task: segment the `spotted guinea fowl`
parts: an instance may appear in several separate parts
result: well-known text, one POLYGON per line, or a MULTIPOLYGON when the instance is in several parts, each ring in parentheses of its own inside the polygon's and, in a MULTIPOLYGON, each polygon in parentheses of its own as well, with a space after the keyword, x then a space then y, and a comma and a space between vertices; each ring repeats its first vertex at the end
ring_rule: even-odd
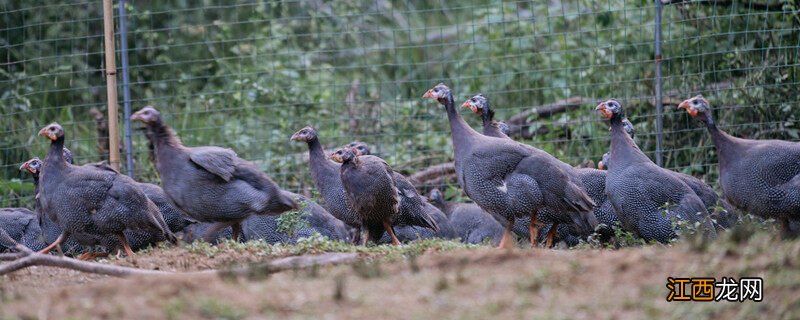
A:
POLYGON ((383 159, 370 155, 357 156, 354 149, 342 148, 337 150, 331 155, 331 159, 341 164, 340 174, 344 189, 349 201, 361 219, 361 239, 363 246, 371 239, 376 242, 386 230, 394 245, 400 245, 400 241, 396 237, 392 226, 392 222, 398 214, 400 205, 400 192, 392 176, 394 171, 383 159))
MULTIPOLYGON (((667 170, 671 173, 690 187, 701 200, 709 213, 718 227, 724 229, 732 227, 738 219, 733 207, 723 199, 719 199, 717 194, 710 185, 695 177, 684 173, 667 170), (720 211, 719 207, 723 208, 720 211)), ((635 136, 635 130, 633 125, 626 117, 623 121, 623 127, 625 131, 633 140, 635 136)), ((598 165, 602 170, 609 166, 609 154, 607 151, 598 165)))
MULTIPOLYGON (((298 194, 286 192, 288 196, 292 197, 301 207, 295 212, 286 213, 280 216, 253 215, 242 221, 242 232, 241 239, 245 241, 262 240, 270 244, 283 243, 296 243, 298 239, 310 237, 316 232, 330 240, 350 242, 350 236, 346 225, 341 221, 335 218, 316 202, 298 194), (294 214, 299 219, 293 220, 300 223, 282 222, 281 220, 287 214, 294 214)), ((214 225, 210 223, 192 223, 185 229, 184 240, 190 242, 200 239, 214 225)), ((227 227, 217 232, 211 242, 216 243, 220 239, 230 239, 232 235, 231 227, 227 227)))
POLYGON ((457 203, 446 201, 441 191, 437 189, 432 189, 429 195, 430 202, 444 212, 453 226, 458 237, 462 242, 474 244, 482 243, 488 239, 494 245, 498 245, 502 237, 504 227, 490 214, 482 210, 479 206, 469 203, 457 203))
POLYGON ((307 143, 309 151, 309 166, 313 182, 323 199, 325 208, 335 217, 342 221, 349 226, 355 228, 360 228, 361 224, 361 219, 358 214, 350 203, 345 193, 340 174, 341 165, 329 160, 319 140, 316 130, 309 126, 303 128, 292 135, 291 140, 300 141, 307 143))
POLYGON ((544 208, 569 216, 582 232, 589 233, 596 225, 596 220, 591 212, 595 204, 583 189, 583 184, 575 173, 575 169, 543 151, 511 140, 484 136, 471 128, 463 119, 456 108, 450 89, 442 83, 424 93, 423 98, 431 98, 445 106, 450 126, 455 156, 455 167, 459 184, 467 195, 485 211, 504 216, 510 222, 505 229, 500 247, 512 246, 511 231, 515 220, 519 217, 531 216, 529 228, 530 239, 538 239, 537 213, 544 208))
MULTIPOLYGON (((398 172, 393 170, 392 177, 399 192, 399 199, 400 203, 398 215, 392 221, 392 225, 402 227, 409 226, 413 227, 405 231, 416 231, 417 227, 431 230, 435 235, 441 231, 437 221, 447 221, 444 214, 437 208, 429 203, 425 198, 418 194, 416 188, 405 176, 398 172)), ((366 155, 370 155, 370 148, 365 143, 356 141, 350 143, 342 148, 351 148, 356 154, 356 156, 366 155)), ((446 234, 444 237, 451 236, 446 234)))
POLYGON ((156 162, 155 167, 159 174, 164 191, 174 204, 191 218, 199 221, 216 223, 214 228, 208 232, 210 236, 218 230, 230 226, 233 230, 234 238, 238 239, 241 232, 241 222, 251 215, 277 215, 297 207, 295 201, 284 195, 279 187, 263 172, 252 163, 239 158, 233 150, 213 146, 197 147, 185 147, 174 131, 162 121, 161 115, 155 108, 147 106, 133 114, 130 119, 143 122, 148 128, 148 137, 155 147, 156 162))
MULTIPOLYGON (((610 228, 616 223, 617 219, 612 207, 605 194, 605 182, 606 176, 604 171, 588 168, 575 169, 575 174, 579 177, 584 186, 587 193, 597 206, 593 209, 593 213, 599 223, 602 223, 605 227, 598 231, 607 235, 612 232, 610 228)), ((556 213, 544 207, 539 213, 538 221, 542 223, 540 230, 547 230, 545 241, 547 247, 552 247, 557 239, 580 238, 579 234, 572 229, 558 226, 571 223, 570 218, 556 213)), ((494 112, 487 97, 482 94, 478 94, 465 101, 461 107, 469 108, 476 114, 482 117, 483 135, 504 139, 511 139, 502 130, 500 124, 494 120, 494 112)), ((516 225, 513 230, 519 230, 516 225)))
POLYGON ((671 241, 676 235, 672 222, 674 220, 682 220, 700 224, 701 230, 709 237, 715 237, 715 232, 705 207, 700 198, 682 181, 669 171, 656 165, 637 147, 631 138, 624 130, 622 122, 624 112, 618 101, 609 100, 599 104, 596 110, 611 123, 611 148, 609 161, 613 163, 609 167, 606 183, 606 192, 618 216, 622 227, 648 241, 654 240, 664 243, 671 241))
POLYGON ((792 220, 800 220, 800 143, 780 140, 752 140, 735 137, 718 128, 713 116, 710 104, 703 96, 699 95, 682 102, 678 107, 686 110, 689 115, 703 123, 706 127, 716 148, 720 172, 719 183, 724 197, 732 205, 748 213, 767 218, 773 218, 781 221, 784 235, 791 235, 790 224, 792 220))
MULTIPOLYGON (((25 208, 0 208, 0 229, 5 231, 14 241, 25 246, 32 250, 37 251, 43 249, 46 245, 40 238, 41 230, 35 213, 25 208)), ((7 251, 13 248, 3 244, 0 240, 0 252, 7 251)))
POLYGON ((163 219, 154 203, 148 199, 132 179, 115 171, 93 166, 76 166, 66 162, 63 153, 65 134, 63 128, 55 122, 41 129, 39 134, 51 140, 51 145, 40 174, 40 188, 38 194, 42 212, 59 225, 63 231, 60 238, 39 252, 46 253, 71 236, 75 236, 80 243, 82 239, 102 239, 107 235, 115 235, 128 256, 132 256, 133 252, 123 232, 127 229, 151 230, 163 233, 170 241, 175 242, 177 238, 164 225, 163 219))

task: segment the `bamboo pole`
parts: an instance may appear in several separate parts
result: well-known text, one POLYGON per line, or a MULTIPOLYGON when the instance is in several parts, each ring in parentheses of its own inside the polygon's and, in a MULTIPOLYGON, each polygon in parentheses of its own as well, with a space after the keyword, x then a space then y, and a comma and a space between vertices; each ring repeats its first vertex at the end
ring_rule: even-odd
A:
POLYGON ((104 35, 105 53, 106 71, 107 89, 108 111, 109 141, 109 160, 110 164, 115 170, 119 170, 120 163, 119 144, 118 115, 116 72, 114 34, 114 26, 113 7, 112 0, 103 0, 104 24, 104 35))

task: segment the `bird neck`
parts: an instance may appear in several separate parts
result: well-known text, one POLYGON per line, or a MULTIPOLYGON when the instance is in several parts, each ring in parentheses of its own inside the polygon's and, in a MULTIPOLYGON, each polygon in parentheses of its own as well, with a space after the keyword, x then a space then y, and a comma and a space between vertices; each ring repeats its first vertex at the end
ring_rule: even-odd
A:
POLYGON ((718 128, 712 115, 710 110, 701 114, 699 120, 704 123, 709 133, 716 148, 719 162, 721 166, 728 161, 731 156, 736 157, 736 154, 739 154, 740 150, 738 150, 739 144, 735 143, 739 139, 732 136, 718 128))
POLYGON ((450 126, 454 150, 456 154, 466 149, 472 139, 476 135, 480 134, 477 132, 468 125, 458 112, 453 101, 452 93, 448 93, 445 100, 444 104, 447 114, 450 126))
MULTIPOLYGON (((63 152, 64 148, 65 138, 62 136, 51 142, 51 145, 47 156, 45 160, 44 166, 51 167, 55 167, 62 168, 66 167, 66 162, 64 159, 63 152)), ((44 168, 41 170, 44 171, 44 168)))
POLYGON ((609 167, 609 171, 616 169, 622 169, 633 163, 651 162, 647 156, 638 148, 633 140, 624 129, 621 116, 616 115, 611 118, 611 147, 610 162, 614 163, 614 166, 609 167))
POLYGON ((309 149, 309 156, 311 162, 316 162, 322 160, 327 162, 327 157, 324 152, 324 150, 318 138, 314 138, 306 142, 309 149))
POLYGON ((148 137, 155 146, 157 156, 161 152, 167 149, 181 148, 183 146, 181 141, 174 131, 167 125, 159 121, 149 126, 150 133, 148 137))

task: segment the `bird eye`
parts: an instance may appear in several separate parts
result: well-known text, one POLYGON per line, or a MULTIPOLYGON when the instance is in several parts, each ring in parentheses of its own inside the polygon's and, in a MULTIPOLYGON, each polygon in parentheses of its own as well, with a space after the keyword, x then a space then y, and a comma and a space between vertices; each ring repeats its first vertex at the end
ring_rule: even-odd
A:
POLYGON ((439 89, 438 88, 434 88, 434 92, 439 92, 439 89))
POLYGON ((477 102, 477 99, 473 98, 470 100, 473 102, 477 102))
POLYGON ((49 131, 55 131, 55 127, 51 127, 50 126, 49 131))
POLYGON ((691 101, 693 102, 691 103, 696 105, 698 102, 699 101, 695 99, 696 100, 691 101))

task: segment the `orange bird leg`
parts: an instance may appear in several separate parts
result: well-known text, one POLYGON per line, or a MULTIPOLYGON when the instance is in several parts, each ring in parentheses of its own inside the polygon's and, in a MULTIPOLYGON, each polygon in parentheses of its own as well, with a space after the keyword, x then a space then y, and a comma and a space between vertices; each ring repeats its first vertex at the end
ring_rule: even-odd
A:
POLYGON ((514 223, 515 218, 511 218, 508 222, 503 232, 503 234, 500 243, 497 248, 504 249, 509 249, 513 248, 515 244, 512 235, 512 231, 514 223))
POLYGON ((132 258, 134 254, 127 240, 124 235, 125 234, 119 233, 121 234, 117 234, 117 236, 120 242, 121 242, 126 253, 129 258, 132 258))
POLYGON ((401 244, 397 237, 396 236, 392 227, 390 223, 385 221, 383 223, 384 228, 387 232, 392 240, 392 244, 396 246, 400 246, 401 244))
POLYGON ((531 221, 529 225, 529 232, 530 238, 531 248, 536 248, 538 245, 538 230, 537 226, 538 222, 538 214, 534 214, 531 219, 531 221))
POLYGON ((557 223, 553 223, 547 235, 546 242, 546 247, 548 248, 552 248, 554 244, 554 238, 557 232, 557 223))
POLYGON ((38 253, 42 254, 46 254, 50 252, 50 251, 58 246, 64 241, 66 237, 64 233, 62 233, 54 242, 38 252, 38 253))

